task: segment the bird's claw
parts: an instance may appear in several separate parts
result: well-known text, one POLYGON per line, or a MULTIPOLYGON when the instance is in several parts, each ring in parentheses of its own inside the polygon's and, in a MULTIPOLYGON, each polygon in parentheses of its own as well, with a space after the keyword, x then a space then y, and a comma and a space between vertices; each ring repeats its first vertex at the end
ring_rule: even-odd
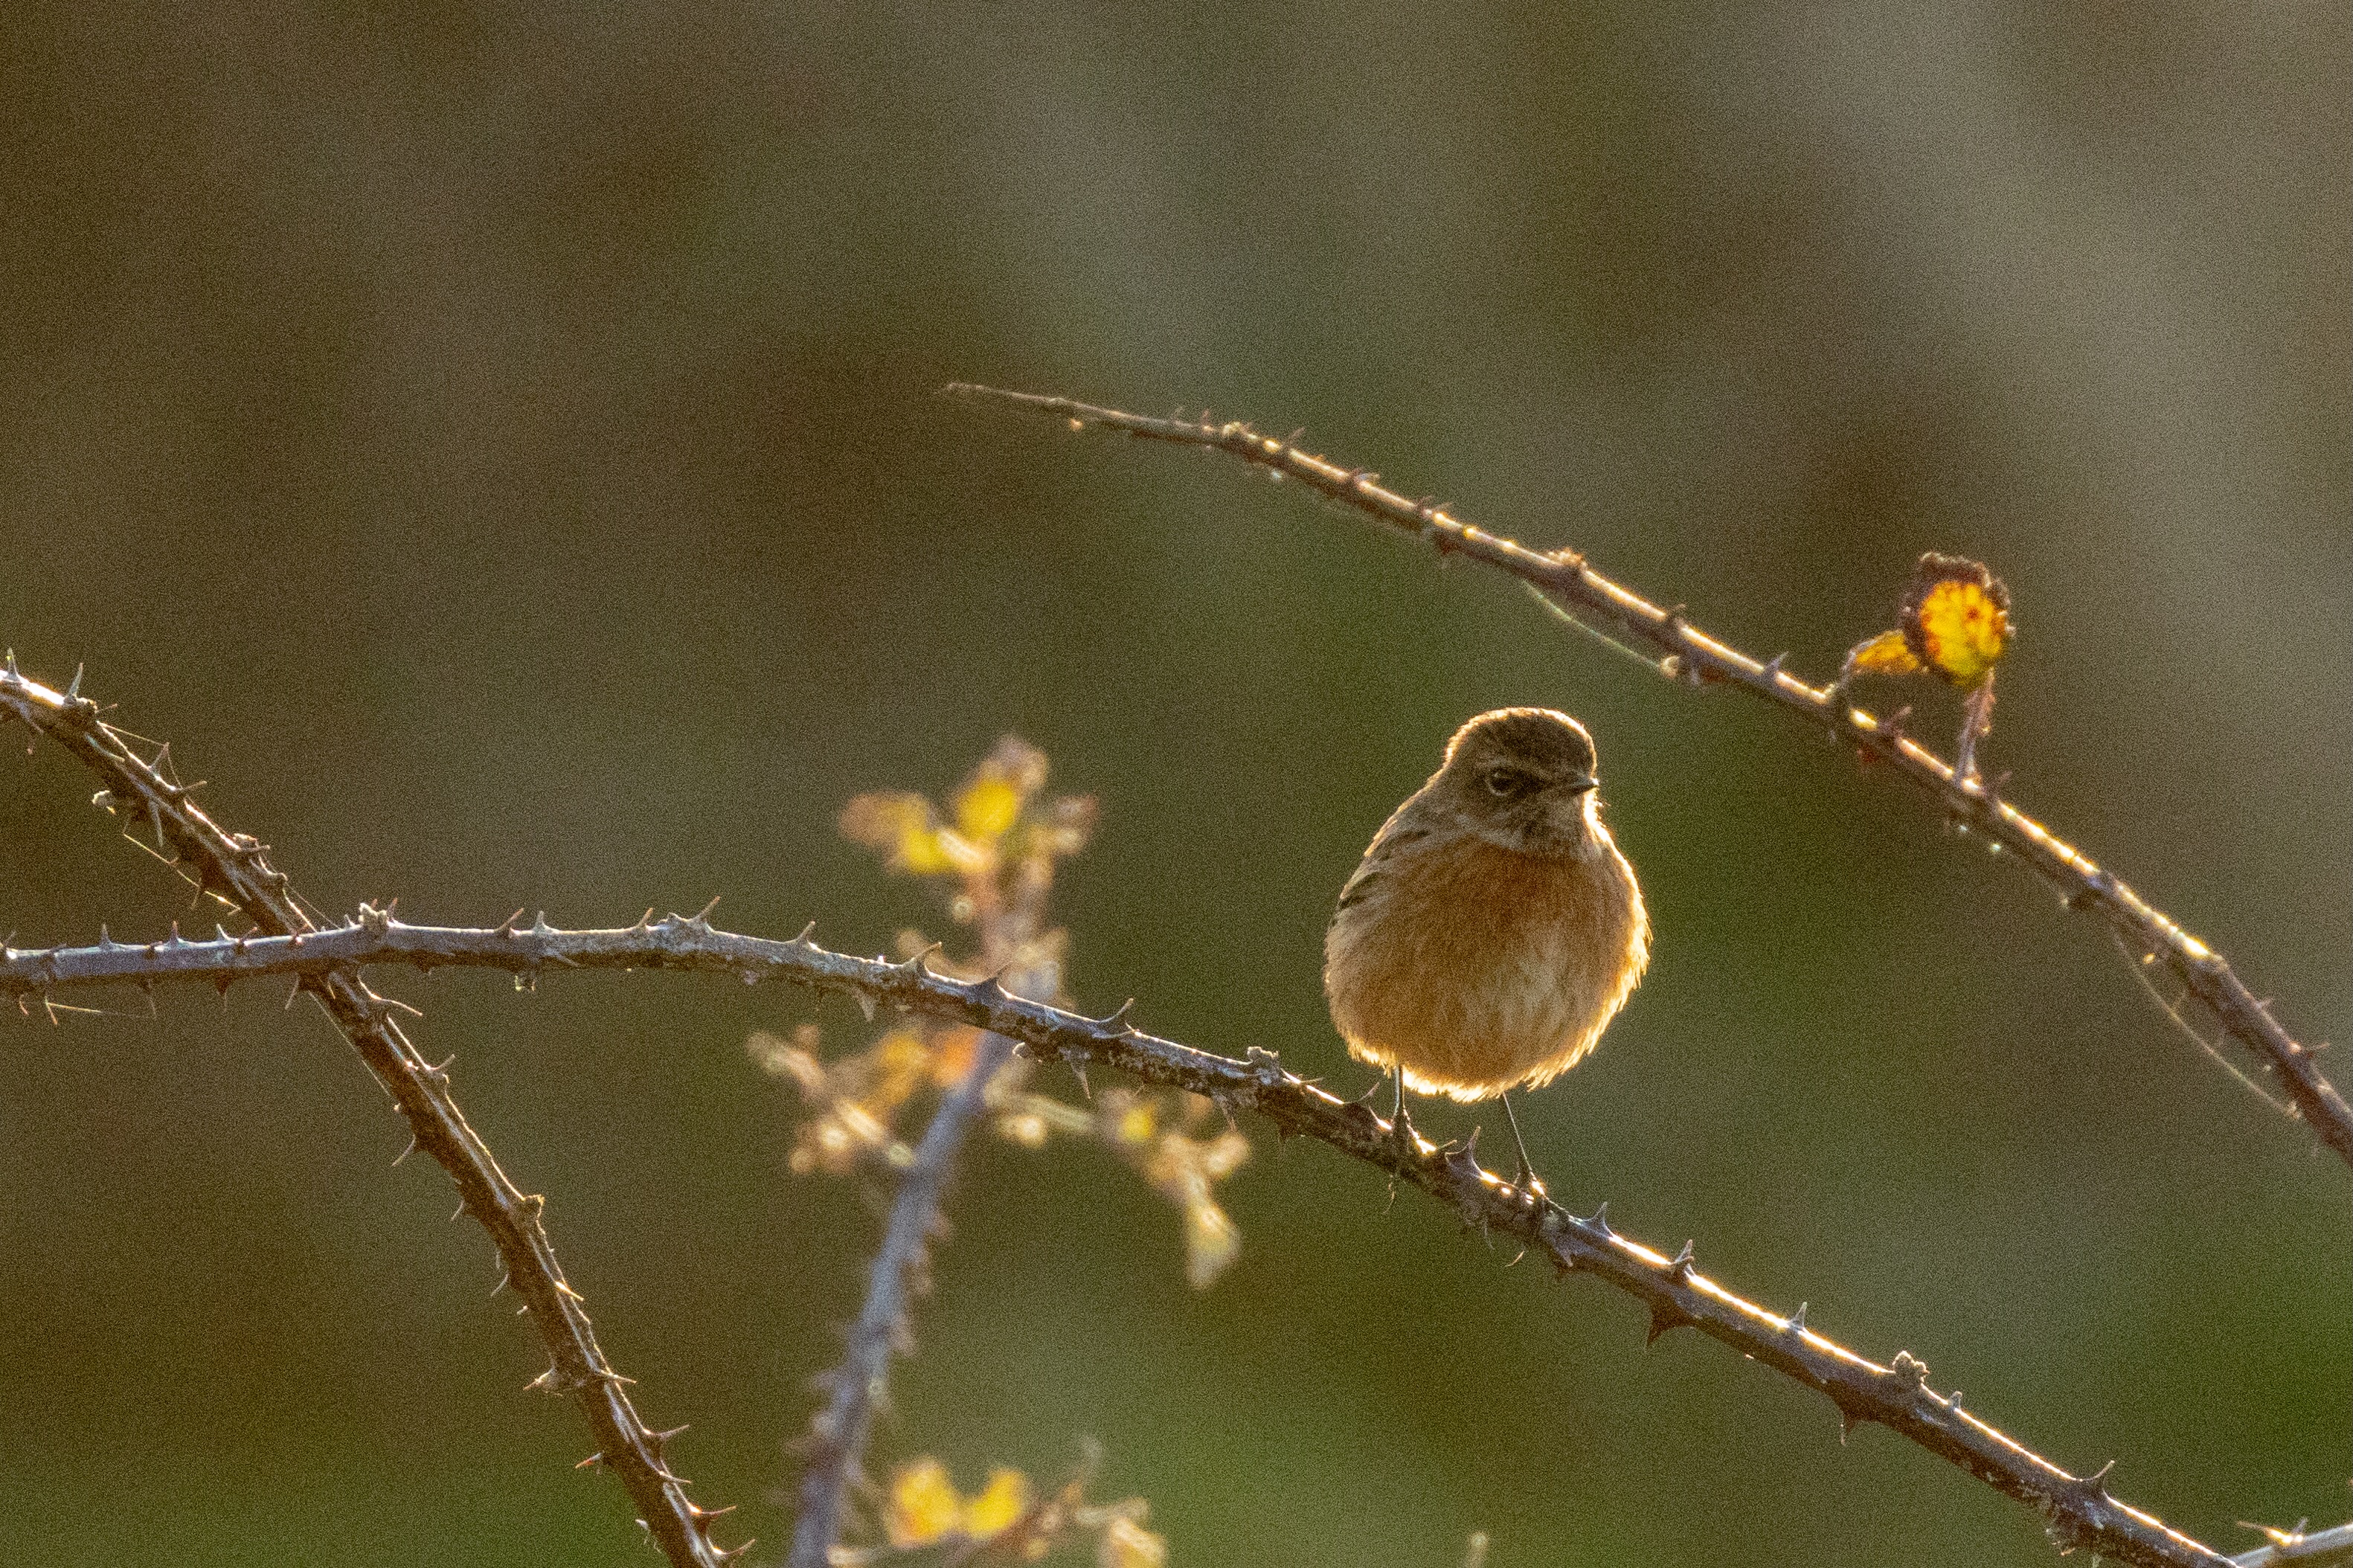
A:
POLYGON ((1400 1105, 1394 1110, 1390 1124, 1390 1140, 1401 1153, 1408 1154, 1418 1152, 1420 1140, 1412 1124, 1408 1111, 1400 1105))

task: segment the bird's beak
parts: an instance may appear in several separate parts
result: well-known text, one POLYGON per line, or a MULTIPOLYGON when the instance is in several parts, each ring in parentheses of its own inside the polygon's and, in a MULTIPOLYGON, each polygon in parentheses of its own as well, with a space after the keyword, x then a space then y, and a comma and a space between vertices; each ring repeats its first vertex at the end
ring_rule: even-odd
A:
POLYGON ((1569 794, 1582 794, 1595 790, 1598 786, 1598 779, 1590 773, 1576 774, 1565 782, 1563 788, 1569 794))

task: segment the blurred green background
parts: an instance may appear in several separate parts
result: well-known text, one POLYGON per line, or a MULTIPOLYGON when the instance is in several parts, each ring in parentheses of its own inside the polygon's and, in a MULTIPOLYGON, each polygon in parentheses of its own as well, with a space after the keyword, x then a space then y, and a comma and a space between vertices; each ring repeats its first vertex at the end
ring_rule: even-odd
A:
MULTIPOLYGON (((1261 1046, 1355 1089, 1317 988, 1323 921, 1360 847, 1464 716, 1505 701, 1568 707, 1598 733, 1616 828, 1650 889, 1658 960, 1600 1054, 1522 1113, 1555 1191, 1782 1309, 1881 1359, 1909 1348, 1996 1424, 2221 1547, 2255 1545, 2233 1522, 2347 1515, 2353 1320, 2347 1172, 2169 1032, 2099 930, 1818 737, 1736 696, 1683 694, 1544 620, 1514 588, 1213 460, 942 402, 952 378, 1250 417, 1538 545, 1568 544, 1704 626, 1818 677, 1890 612, 1919 550, 1979 553, 2009 579, 2021 628, 1989 757, 2012 793, 2226 951, 2306 1038, 2344 1037, 2353 997, 2348 27, 2342 5, 2033 5, 1444 11, 1417 6, 35 5, 0 23, 0 636, 41 679, 87 678, 327 907, 398 895, 409 919, 612 923, 723 894, 726 924, 872 951, 939 911, 832 832, 840 802, 879 785, 946 791, 1004 731, 1041 744, 1104 824, 1060 890, 1078 999, 1215 1050, 1261 1046)), ((996 1462, 1051 1478, 1100 1438, 1105 1492, 1145 1494, 1180 1563, 1451 1564, 1483 1529, 1495 1563, 2037 1564, 2051 1555, 2027 1512, 1929 1456, 1691 1335, 1643 1351, 1639 1309, 1585 1281, 1557 1286, 1327 1151, 1264 1138, 1229 1195, 1246 1252, 1209 1293, 1185 1289, 1175 1212, 1092 1150, 978 1148, 874 1465, 935 1451, 969 1488, 996 1462)), ((265 985, 0 1031, 1 1561, 617 1564, 648 1560, 573 1411, 522 1392, 542 1362, 447 1190, 320 1016, 265 985)), ((872 1190, 785 1172, 796 1102, 747 1062, 744 1035, 818 1016, 839 1049, 866 1037, 849 1006, 665 976, 572 978, 522 996, 496 975, 384 976, 515 1179, 548 1195, 556 1246, 653 1423, 693 1422, 680 1467, 780 1553, 789 1459, 879 1228, 872 1190)), ((0 920, 22 943, 160 933, 188 900, 86 804, 94 784, 47 747, 0 763, 0 920)))

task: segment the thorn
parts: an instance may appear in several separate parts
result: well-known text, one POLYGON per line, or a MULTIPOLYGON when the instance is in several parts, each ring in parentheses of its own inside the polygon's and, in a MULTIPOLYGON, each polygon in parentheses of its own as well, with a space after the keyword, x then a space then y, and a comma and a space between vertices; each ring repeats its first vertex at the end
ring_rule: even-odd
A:
POLYGON ((1693 1322, 1689 1316, 1668 1303, 1660 1302, 1651 1304, 1645 1342, 1646 1348, 1654 1343, 1663 1334, 1674 1329, 1689 1325, 1693 1322))
POLYGON ((1356 491, 1361 484, 1378 478, 1377 473, 1368 468, 1359 468, 1351 470, 1340 482, 1339 490, 1344 495, 1356 491))
POLYGON ((1063 1060, 1075 1078, 1081 1089, 1082 1098, 1092 1103, 1092 1092, 1083 1058, 1066 1056, 1063 1060))
POLYGON ((524 908, 518 907, 497 927, 499 934, 512 936, 517 933, 517 923, 524 912, 524 908))
POLYGON ((943 944, 935 942, 912 956, 896 967, 902 972, 919 978, 931 978, 932 973, 927 964, 928 956, 943 950, 943 944))
POLYGON ((502 1290, 509 1287, 510 1281, 508 1274, 503 1271, 489 1295, 493 1298, 502 1290))
POLYGON ((397 1167, 412 1153, 416 1152, 417 1145, 416 1138, 412 1134, 404 1149, 392 1163, 394 1167, 397 1167))
POLYGON ((308 984, 307 977, 298 975, 295 980, 281 1010, 290 1010, 295 999, 302 993, 308 984))
POLYGON ((647 1436, 654 1447, 659 1449, 664 1448, 669 1442, 690 1429, 690 1424, 683 1424, 670 1429, 657 1431, 649 1431, 647 1436))
POLYGON ((1608 1203, 1605 1201, 1599 1205, 1593 1215, 1579 1222, 1588 1226, 1598 1229, 1605 1236, 1612 1235, 1608 1221, 1608 1203))
POLYGON ((1775 684, 1785 672, 1786 653, 1777 653, 1764 666, 1761 672, 1763 678, 1768 685, 1775 684))
POLYGON ((808 943, 808 939, 816 928, 817 921, 811 920, 805 926, 800 932, 794 940, 793 945, 805 945, 808 943))
POLYGON ((1788 1319, 1787 1324, 1787 1332, 1797 1335, 1801 1335, 1805 1332, 1808 1303, 1802 1301, 1795 1311, 1788 1319))
POLYGON ((2087 1497, 2099 1498, 2105 1496, 2105 1479, 2115 1468, 2116 1461, 2113 1458, 2096 1470, 2086 1476, 2071 1478, 2073 1486, 2087 1497))
POLYGON ((1693 1275, 1694 1263, 1694 1243, 1688 1238, 1670 1264, 1671 1276, 1679 1282, 1687 1282, 1693 1275))
POLYGON ((708 918, 724 895, 715 895, 694 917, 691 917, 686 923, 691 926, 708 929, 708 918))
POLYGON ((1905 726, 1912 711, 1910 705, 1905 705, 1876 721, 1877 732, 1892 744, 1901 742, 1905 737, 1905 726))
POLYGON ((1130 1010, 1134 1007, 1135 999, 1132 996, 1122 1003, 1118 1008, 1101 1018, 1088 1020, 1096 1029, 1109 1031, 1123 1026, 1130 1010))
POLYGON ((601 1451, 590 1455, 575 1465, 575 1469, 587 1469, 602 1467, 607 1461, 601 1451))
POLYGON ((1851 1408, 1842 1403, 1837 1405, 1841 1421, 1841 1442, 1843 1447, 1853 1430, 1864 1421, 1872 1418, 1851 1408))

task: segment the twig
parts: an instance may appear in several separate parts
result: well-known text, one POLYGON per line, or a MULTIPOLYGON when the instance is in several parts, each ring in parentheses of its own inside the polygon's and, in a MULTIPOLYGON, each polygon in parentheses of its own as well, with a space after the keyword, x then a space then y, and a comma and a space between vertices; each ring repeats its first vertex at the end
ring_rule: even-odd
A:
POLYGON ((1011 994, 996 978, 965 983, 928 971, 919 959, 895 963, 831 952, 802 938, 788 942, 729 933, 679 915, 619 930, 561 931, 544 925, 478 929, 411 926, 368 909, 355 923, 301 938, 258 938, 6 952, 0 955, 0 991, 27 1000, 69 985, 322 973, 350 964, 477 965, 535 974, 544 968, 672 969, 731 974, 748 984, 777 978, 980 1028, 1015 1041, 1038 1060, 1098 1064, 1267 1116, 1283 1133, 1313 1137, 1428 1193, 1472 1225, 1524 1243, 1563 1272, 1586 1273, 1641 1300, 1651 1313, 1651 1336, 1688 1325, 1832 1399, 1846 1426, 1874 1420, 2047 1515, 2054 1539, 2140 1568, 2218 1568, 2228 1560, 2107 1493, 2105 1469, 2073 1476, 1928 1387, 1926 1365, 1905 1352, 1883 1367, 1830 1340, 1799 1316, 1783 1318, 1737 1296, 1694 1268, 1689 1249, 1672 1258, 1615 1231, 1603 1209, 1581 1220, 1549 1204, 1535 1207, 1460 1146, 1401 1145, 1389 1124, 1363 1104, 1339 1100, 1283 1069, 1274 1054, 1255 1050, 1239 1061, 1140 1033, 1117 1015, 1093 1020, 1011 994))
MULTIPOLYGON (((809 1456, 798 1488, 795 1531, 786 1568, 827 1568, 841 1532, 848 1489, 860 1470, 875 1409, 883 1395, 892 1351, 906 1332, 911 1288, 927 1265, 928 1241, 942 1225, 942 1196, 965 1137, 987 1102, 989 1084, 1016 1051, 1013 1039, 987 1031, 964 1077, 943 1096, 895 1194, 882 1244, 870 1270, 868 1288, 841 1365, 819 1380, 829 1395, 810 1433, 809 1456)), ((1060 989, 1060 964, 1035 945, 1051 879, 1051 858, 1029 856, 1006 868, 1007 888, 994 870, 967 886, 980 931, 982 966, 1005 975, 1012 993, 1052 998, 1060 989)), ((908 961, 923 973, 925 953, 908 961)))
POLYGON ((2338 1568, 2353 1562, 2353 1522, 2306 1534, 2302 1530, 2285 1531, 2264 1529, 2263 1532, 2271 1539, 2265 1546, 2234 1556, 2230 1561, 2238 1568, 2338 1568))
MULTIPOLYGON (((397 1105, 416 1142, 445 1168, 460 1193, 462 1208, 480 1221, 495 1244, 506 1279, 520 1294, 552 1362, 531 1387, 573 1397, 591 1426, 602 1461, 618 1474, 652 1540, 677 1568, 720 1568, 746 1548, 719 1549, 710 1537, 711 1521, 725 1510, 700 1510, 664 1460, 664 1439, 639 1420, 621 1376, 599 1350, 581 1297, 567 1284, 543 1228, 544 1198, 516 1189, 457 1105, 444 1070, 423 1060, 393 1017, 396 1005, 375 994, 347 964, 300 967, 298 987, 311 994, 397 1105)), ((162 752, 143 759, 78 686, 61 693, 22 676, 11 654, 0 670, 0 717, 12 716, 58 742, 103 779, 113 810, 130 815, 130 836, 141 837, 151 822, 158 854, 197 887, 242 910, 271 940, 291 952, 311 943, 317 930, 283 873, 269 864, 265 845, 216 825, 170 774, 162 752)))
POLYGON ((873 1262, 861 1310, 849 1335, 844 1363, 819 1381, 829 1398, 813 1426, 808 1458, 798 1489, 794 1538, 787 1568, 825 1568, 840 1531, 847 1491, 858 1472, 895 1342, 903 1332, 911 1284, 924 1267, 928 1241, 938 1222, 942 1193, 963 1142, 985 1101, 987 1082, 1013 1054, 1014 1042, 994 1034, 985 1036, 965 1076, 942 1099, 895 1194, 882 1245, 873 1262))
POLYGON ((2299 1113, 2338 1156, 2353 1165, 2353 1109, 2316 1067, 2315 1052, 2297 1042, 2243 984, 2222 956, 2051 830, 1870 711, 1848 705, 1841 687, 1813 687, 1785 670, 1780 658, 1761 662, 1698 630, 1676 609, 1656 606, 1598 572, 1576 552, 1541 552, 1460 521, 1440 507, 1412 500, 1376 484, 1366 470, 1344 468, 1241 424, 1157 419, 1054 397, 955 383, 948 394, 1010 404, 1070 421, 1073 428, 1102 427, 1137 437, 1221 450, 1305 485, 1391 526, 1431 541, 1443 552, 1463 555, 1517 577, 1557 601, 1567 601, 1661 653, 1662 671, 1692 685, 1731 684, 1830 730, 1939 799, 1950 819, 2011 852, 2056 888, 2069 908, 2096 910, 2139 952, 2157 952, 2238 1041, 2281 1075, 2299 1113))

